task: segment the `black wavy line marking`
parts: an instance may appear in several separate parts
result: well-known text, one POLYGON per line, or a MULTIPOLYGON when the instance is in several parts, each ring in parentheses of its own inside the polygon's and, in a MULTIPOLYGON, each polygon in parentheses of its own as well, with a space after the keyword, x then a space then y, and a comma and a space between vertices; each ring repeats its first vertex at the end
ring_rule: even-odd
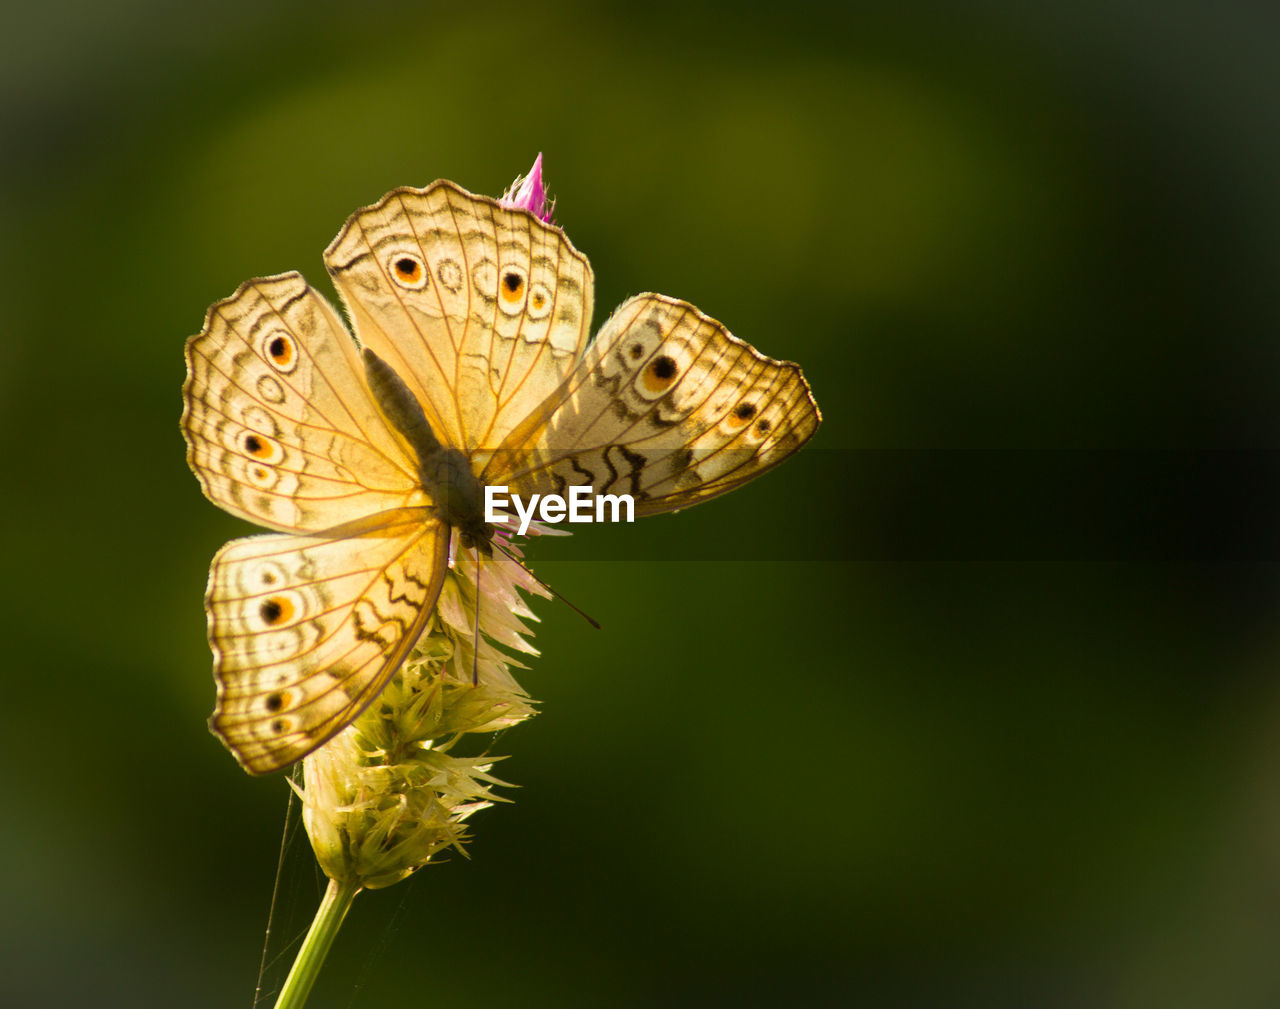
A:
MULTIPOLYGON (((640 488, 640 478, 643 472, 647 459, 643 454, 629 450, 623 445, 611 445, 610 449, 616 449, 630 467, 629 477, 632 497, 638 500, 646 500, 649 495, 640 488)), ((608 449, 605 454, 607 460, 608 449)))
POLYGON ((580 465, 576 456, 570 456, 569 461, 572 469, 580 475, 586 478, 586 485, 593 485, 595 477, 591 471, 580 465))

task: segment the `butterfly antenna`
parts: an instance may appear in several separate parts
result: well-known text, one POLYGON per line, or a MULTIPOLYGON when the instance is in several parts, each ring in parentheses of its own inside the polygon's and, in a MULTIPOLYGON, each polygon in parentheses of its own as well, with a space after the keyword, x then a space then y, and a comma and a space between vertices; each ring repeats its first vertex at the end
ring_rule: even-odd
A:
POLYGON ((475 581, 476 591, 475 624, 473 647, 473 686, 478 686, 478 655, 480 643, 480 628, 481 574, 483 557, 477 548, 476 555, 476 577, 475 581))
POLYGON ((601 625, 592 617, 538 577, 522 560, 495 540, 490 542, 509 559, 516 563, 541 587, 557 599, 564 603, 596 629, 601 629, 601 625))

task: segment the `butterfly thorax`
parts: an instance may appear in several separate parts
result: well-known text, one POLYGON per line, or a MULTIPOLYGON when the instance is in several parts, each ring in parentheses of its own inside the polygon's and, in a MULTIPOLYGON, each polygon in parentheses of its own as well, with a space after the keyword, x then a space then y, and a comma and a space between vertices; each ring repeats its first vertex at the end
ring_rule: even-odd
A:
POLYGON ((418 400, 392 368, 366 347, 363 354, 367 382, 381 411, 410 445, 418 462, 418 476, 422 487, 431 499, 441 520, 460 533, 464 547, 477 549, 491 557, 490 543, 494 530, 484 519, 483 485, 473 472, 468 457, 459 449, 442 445, 436 437, 418 400))
POLYGON ((494 530, 484 519, 483 500, 483 483, 473 474, 468 457, 458 449, 439 447, 435 452, 421 460, 420 471, 423 487, 431 498, 442 520, 459 531, 464 547, 478 549, 487 556, 493 555, 490 543, 494 530))

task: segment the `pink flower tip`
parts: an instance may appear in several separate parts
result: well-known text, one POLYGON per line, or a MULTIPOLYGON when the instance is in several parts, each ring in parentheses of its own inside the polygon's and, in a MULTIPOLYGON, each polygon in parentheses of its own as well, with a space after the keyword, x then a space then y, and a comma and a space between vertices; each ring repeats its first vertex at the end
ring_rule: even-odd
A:
POLYGON ((542 176, 542 154, 539 153, 528 175, 524 177, 518 176, 499 201, 502 206, 526 210, 547 223, 551 223, 554 209, 554 200, 548 199, 542 176))

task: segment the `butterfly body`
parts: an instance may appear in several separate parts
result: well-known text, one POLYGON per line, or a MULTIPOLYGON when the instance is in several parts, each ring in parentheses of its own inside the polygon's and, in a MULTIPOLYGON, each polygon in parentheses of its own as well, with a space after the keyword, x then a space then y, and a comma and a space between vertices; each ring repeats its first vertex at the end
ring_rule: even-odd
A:
POLYGON ((733 489, 786 459, 815 432, 821 416, 798 366, 763 356, 686 302, 654 294, 637 295, 618 308, 591 341, 593 283, 590 265, 559 230, 530 215, 441 180, 423 189, 399 189, 352 215, 324 257, 356 333, 354 339, 335 310, 297 272, 253 280, 210 308, 202 332, 188 340, 183 422, 189 463, 213 503, 276 532, 234 540, 215 555, 205 600, 218 696, 211 727, 250 773, 266 773, 293 763, 346 726, 379 694, 428 625, 443 583, 455 534, 461 547, 489 555, 493 529, 483 521, 484 486, 505 486, 525 499, 588 484, 597 495, 632 493, 638 515, 678 510, 733 489))
POLYGON ((472 470, 469 458, 459 449, 442 446, 434 434, 419 403, 398 375, 367 347, 363 352, 366 380, 383 414, 405 438, 417 459, 419 479, 423 490, 432 501, 441 521, 460 532, 464 547, 477 549, 486 556, 492 556, 493 527, 484 521, 483 486, 472 470))

